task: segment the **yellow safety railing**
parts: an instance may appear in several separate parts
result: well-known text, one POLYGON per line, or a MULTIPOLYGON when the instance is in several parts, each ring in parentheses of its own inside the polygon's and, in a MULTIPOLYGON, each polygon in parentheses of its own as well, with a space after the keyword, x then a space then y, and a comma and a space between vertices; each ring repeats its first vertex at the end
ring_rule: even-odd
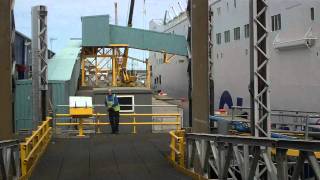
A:
POLYGON ((20 179, 28 179, 30 176, 37 162, 45 150, 51 138, 52 132, 52 127, 51 129, 50 124, 51 118, 49 117, 44 121, 43 121, 42 125, 38 126, 37 130, 32 132, 32 136, 25 138, 25 142, 20 143, 20 151, 21 167, 21 171, 22 177, 21 175, 20 179))
POLYGON ((174 163, 175 163, 184 168, 185 166, 185 131, 183 130, 179 130, 175 131, 170 131, 171 142, 170 143, 170 155, 169 159, 174 163))
MULTIPOLYGON (((181 120, 181 115, 177 113, 167 114, 139 114, 136 113, 132 114, 120 114, 120 117, 133 117, 132 122, 120 122, 119 125, 129 125, 133 126, 133 134, 137 133, 136 126, 145 125, 174 125, 176 126, 176 130, 180 130, 181 120), (136 121, 136 117, 174 117, 176 118, 174 122, 138 122, 136 121)), ((97 122, 84 122, 83 119, 80 119, 79 122, 69 123, 62 123, 56 122, 55 125, 58 126, 78 126, 79 133, 78 136, 84 136, 83 126, 97 126, 98 128, 97 132, 101 132, 99 126, 103 126, 110 125, 110 123, 108 122, 100 122, 100 120, 97 120, 97 122)), ((56 117, 71 117, 71 115, 69 114, 56 114, 56 117)), ((109 114, 105 114, 97 113, 98 114, 94 114, 91 116, 96 117, 106 116, 109 114)))

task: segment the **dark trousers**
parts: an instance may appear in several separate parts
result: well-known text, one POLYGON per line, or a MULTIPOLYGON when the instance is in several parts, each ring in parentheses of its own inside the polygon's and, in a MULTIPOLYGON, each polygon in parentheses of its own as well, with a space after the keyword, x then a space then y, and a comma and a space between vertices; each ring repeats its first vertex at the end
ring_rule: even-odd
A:
POLYGON ((109 111, 109 119, 112 131, 112 133, 116 133, 119 132, 119 111, 109 111))

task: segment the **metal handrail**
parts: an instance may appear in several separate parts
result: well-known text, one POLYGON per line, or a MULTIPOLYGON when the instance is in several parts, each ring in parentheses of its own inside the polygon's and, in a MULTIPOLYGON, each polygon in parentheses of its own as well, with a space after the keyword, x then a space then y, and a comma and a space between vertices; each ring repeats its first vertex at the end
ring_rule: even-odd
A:
MULTIPOLYGON (((309 139, 309 134, 311 134, 309 131, 309 127, 313 125, 318 125, 320 124, 310 121, 313 118, 319 118, 320 120, 320 112, 313 112, 289 110, 272 109, 270 115, 272 117, 278 117, 278 121, 272 121, 271 124, 276 126, 281 125, 279 126, 286 125, 291 126, 297 128, 294 130, 290 132, 295 132, 299 131, 298 127, 300 128, 304 128, 304 130, 303 134, 305 135, 305 139, 309 139), (286 121, 284 121, 284 118, 286 118, 286 121), (289 120, 295 120, 295 122, 289 120)), ((235 110, 248 110, 252 108, 248 107, 245 107, 233 106, 231 110, 231 114, 232 120, 236 117, 239 115, 235 115, 235 110)))
POLYGON ((45 150, 51 138, 52 130, 51 126, 50 128, 50 123, 52 119, 53 118, 47 117, 46 121, 42 121, 44 122, 39 126, 37 130, 32 132, 32 136, 25 138, 25 142, 20 143, 21 168, 22 175, 20 179, 28 179, 30 176, 37 162, 45 150))
MULTIPOLYGON (((315 114, 320 114, 320 112, 306 111, 290 110, 275 109, 271 109, 271 113, 272 111, 277 112, 286 112, 291 113, 289 112, 294 113, 300 113, 315 114)), ((232 106, 231 109, 236 109, 249 110, 252 108, 250 107, 246 107, 236 106, 232 106)))
POLYGON ((0 141, 0 149, 4 148, 5 146, 6 148, 15 146, 19 144, 19 140, 4 140, 0 141))
MULTIPOLYGON (((181 125, 181 114, 177 113, 159 114, 160 113, 154 114, 140 114, 136 113, 128 114, 122 114, 121 112, 120 116, 125 117, 133 117, 133 118, 132 122, 120 122, 119 125, 132 125, 133 127, 133 134, 137 134, 136 126, 141 125, 176 125, 176 130, 179 130, 181 125), (136 117, 175 117, 177 121, 173 122, 138 122, 136 121, 136 117)), ((84 136, 83 126, 88 125, 92 125, 97 127, 98 128, 97 133, 101 132, 100 130, 100 126, 105 126, 111 124, 108 122, 99 122, 101 121, 85 123, 81 118, 79 122, 69 123, 63 123, 55 122, 56 127, 57 126, 78 126, 78 136, 84 136)), ((97 117, 106 116, 109 114, 105 113, 96 113, 91 115, 93 116, 91 117, 97 117)), ((56 114, 55 116, 56 118, 63 117, 73 117, 69 114, 56 114)))
MULTIPOLYGON (((132 104, 134 105, 118 105, 121 107, 179 107, 179 105, 160 105, 162 104, 154 105, 138 105, 132 104)), ((105 107, 105 105, 103 104, 97 104, 93 105, 93 107, 105 107)), ((69 105, 55 105, 58 107, 69 107, 69 105)))
MULTIPOLYGON (((139 117, 148 116, 153 116, 162 117, 179 116, 181 115, 177 113, 163 114, 140 114, 136 113, 128 114, 121 113, 120 116, 130 117, 133 116, 141 116, 139 117)), ((92 114, 92 116, 108 116, 108 114, 106 113, 96 113, 92 114)), ((69 114, 56 114, 56 117, 73 117, 69 114)))
POLYGON ((180 166, 184 168, 185 166, 185 130, 178 130, 174 131, 170 131, 169 133, 171 138, 170 146, 170 155, 169 160, 170 158, 171 162, 176 163, 180 166))

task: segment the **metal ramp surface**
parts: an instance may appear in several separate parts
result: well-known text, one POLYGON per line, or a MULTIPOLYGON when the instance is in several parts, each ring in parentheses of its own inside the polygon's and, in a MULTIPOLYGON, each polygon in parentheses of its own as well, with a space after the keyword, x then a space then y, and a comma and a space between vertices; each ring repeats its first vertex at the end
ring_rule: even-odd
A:
POLYGON ((170 139, 168 134, 153 134, 123 134, 113 135, 109 134, 93 135, 87 138, 59 139, 53 139, 48 148, 36 167, 31 178, 33 180, 103 180, 107 179, 114 180, 164 180, 179 180, 192 179, 175 170, 167 161, 166 157, 169 153, 169 141, 170 139))

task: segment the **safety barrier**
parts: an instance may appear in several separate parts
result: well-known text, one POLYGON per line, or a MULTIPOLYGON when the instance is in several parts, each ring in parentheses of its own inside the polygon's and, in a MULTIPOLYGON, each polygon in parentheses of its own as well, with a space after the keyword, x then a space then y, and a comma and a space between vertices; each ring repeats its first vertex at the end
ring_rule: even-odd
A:
POLYGON ((316 158, 315 152, 320 150, 320 141, 291 139, 279 139, 258 137, 209 134, 197 133, 187 133, 186 136, 186 162, 186 168, 191 171, 195 171, 195 168, 201 168, 197 171, 204 177, 210 179, 218 177, 218 179, 271 179, 275 180, 292 179, 303 179, 309 170, 306 173, 304 168, 307 162, 314 173, 310 179, 320 179, 320 166, 316 158), (294 149, 300 151, 296 158, 288 158, 287 154, 289 149, 294 149), (272 147, 276 153, 273 157, 269 151, 272 147))
POLYGON ((20 177, 20 173, 19 144, 19 140, 7 140, 3 141, 0 141, 0 179, 17 179, 20 177))
POLYGON ((48 117, 36 131, 33 131, 31 136, 26 138, 24 143, 20 143, 21 170, 22 175, 20 179, 28 179, 30 176, 37 162, 41 156, 44 152, 47 146, 50 141, 52 133, 52 129, 50 125, 51 118, 48 117))
MULTIPOLYGON (((133 126, 133 134, 137 133, 136 127, 140 125, 176 125, 176 130, 179 130, 181 125, 181 115, 177 113, 167 114, 139 114, 136 113, 132 114, 120 114, 120 117, 133 117, 133 118, 132 122, 120 122, 119 125, 129 125, 133 126), (136 117, 175 117, 177 121, 173 122, 138 122, 136 121, 136 117)), ((78 132, 79 130, 78 136, 84 136, 83 126, 95 126, 98 128, 97 132, 101 132, 99 128, 101 126, 106 126, 111 124, 108 122, 100 122, 99 120, 96 122, 85 122, 80 118, 79 122, 69 123, 62 123, 56 122, 55 125, 58 126, 78 126, 78 132)), ((71 115, 69 114, 56 114, 55 117, 71 117, 71 115)), ((94 114, 91 116, 96 117, 106 116, 109 114, 104 114, 96 113, 98 114, 94 114)))
POLYGON ((173 163, 177 163, 179 166, 184 167, 185 167, 185 131, 183 130, 179 130, 175 131, 170 131, 171 142, 170 143, 170 159, 173 163))
MULTIPOLYGON (((272 109, 270 114, 271 118, 271 127, 270 132, 274 133, 291 136, 300 138, 311 139, 315 137, 320 135, 319 130, 320 126, 319 122, 320 116, 320 112, 295 111, 287 110, 272 109)), ((222 118, 227 121, 233 122, 237 122, 241 123, 246 124, 250 127, 250 107, 245 107, 233 106, 228 114, 215 115, 215 117, 222 118)), ((216 121, 210 121, 210 126, 211 130, 213 130, 218 127, 216 121)))

